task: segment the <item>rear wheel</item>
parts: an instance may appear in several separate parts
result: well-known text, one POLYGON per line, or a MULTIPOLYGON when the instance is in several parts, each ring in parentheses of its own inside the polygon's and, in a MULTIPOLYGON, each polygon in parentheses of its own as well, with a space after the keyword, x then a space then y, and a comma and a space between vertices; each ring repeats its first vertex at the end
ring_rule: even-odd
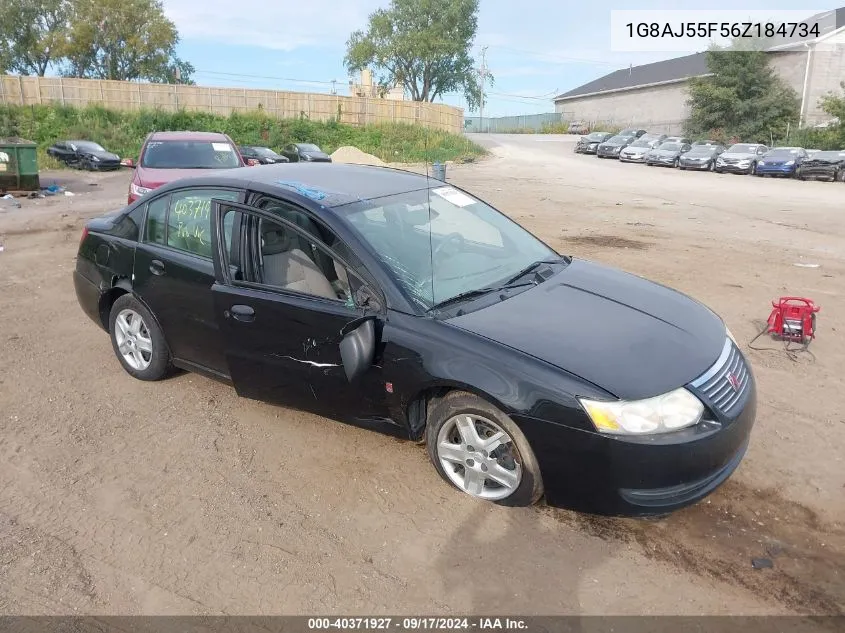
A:
POLYGON ((756 162, 754 163, 752 163, 749 169, 749 174, 751 175, 755 175, 757 166, 756 162))
POLYGON ((524 506, 533 504, 542 496, 543 487, 539 466, 528 442, 516 424, 500 410, 481 398, 472 394, 456 391, 448 394, 432 409, 426 431, 427 452, 439 475, 450 484, 471 496, 508 506, 524 506))
POLYGON ((148 381, 159 380, 167 375, 171 367, 170 353, 162 332, 155 320, 148 310, 132 294, 125 294, 118 298, 111 308, 109 320, 109 330, 114 351, 121 364, 128 373, 138 379, 148 381))
POLYGON ((715 171, 715 163, 714 161, 710 161, 708 169, 712 172, 715 171))

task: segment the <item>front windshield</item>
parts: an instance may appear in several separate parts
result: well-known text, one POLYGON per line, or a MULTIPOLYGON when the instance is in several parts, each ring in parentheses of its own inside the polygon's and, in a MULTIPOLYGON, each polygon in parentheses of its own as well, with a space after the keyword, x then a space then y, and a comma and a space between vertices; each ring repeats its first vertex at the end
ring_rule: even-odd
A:
POLYGON ((592 141, 600 141, 604 140, 607 136, 607 134, 605 133, 590 133, 586 138, 592 141))
POLYGON ((727 153, 756 153, 758 145, 740 144, 736 144, 731 146, 727 153))
POLYGON ((78 149, 89 151, 106 151, 103 147, 98 144, 94 142, 86 141, 75 141, 71 143, 78 149))
POLYGON ((298 146, 301 151, 312 152, 319 152, 321 151, 319 147, 315 145, 311 144, 299 144, 298 146))
POLYGON ((409 298, 425 310, 463 293, 503 284, 534 262, 548 259, 559 260, 559 255, 510 219, 483 202, 450 186, 446 186, 383 197, 354 203, 338 208, 338 212, 372 249, 409 298))
POLYGON ((811 157, 813 159, 828 160, 832 160, 836 161, 845 159, 845 152, 831 151, 823 151, 814 153, 811 157))
POLYGON ((269 148, 263 147, 252 147, 253 150, 257 155, 265 157, 269 157, 271 158, 277 156, 276 152, 269 148))
POLYGON ((612 145, 622 145, 629 142, 631 137, 623 136, 615 136, 606 141, 607 144, 612 145))
POLYGON ((663 143, 658 149, 663 150, 676 151, 680 149, 680 144, 676 143, 663 143))
POLYGON ((716 146, 703 145, 705 146, 695 146, 691 148, 687 154, 690 155, 709 155, 713 153, 717 150, 716 146))
POLYGON ((650 147, 653 142, 653 140, 647 140, 649 139, 644 140, 640 139, 631 144, 630 147, 650 147))
POLYGON ((196 141, 150 141, 146 147, 141 163, 143 167, 158 169, 215 169, 240 167, 241 165, 232 145, 226 142, 196 141))

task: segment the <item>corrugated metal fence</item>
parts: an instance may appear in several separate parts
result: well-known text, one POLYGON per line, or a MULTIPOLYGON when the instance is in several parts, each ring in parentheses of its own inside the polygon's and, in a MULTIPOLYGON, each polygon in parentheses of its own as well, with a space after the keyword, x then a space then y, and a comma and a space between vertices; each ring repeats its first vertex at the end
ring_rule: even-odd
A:
POLYGON ((463 109, 442 104, 323 94, 241 88, 221 88, 175 84, 155 84, 135 82, 68 78, 0 75, 0 103, 27 105, 53 103, 81 107, 95 103, 111 109, 130 110, 155 108, 173 111, 180 109, 209 112, 225 115, 235 112, 263 111, 279 118, 297 118, 305 116, 312 120, 324 121, 337 117, 341 123, 356 125, 391 122, 414 124, 458 134, 463 133, 463 109))
POLYGON ((470 133, 476 132, 495 133, 508 133, 524 131, 530 131, 540 132, 544 126, 562 123, 561 113, 548 113, 499 117, 484 117, 482 121, 477 117, 466 117, 464 121, 464 131, 470 133))

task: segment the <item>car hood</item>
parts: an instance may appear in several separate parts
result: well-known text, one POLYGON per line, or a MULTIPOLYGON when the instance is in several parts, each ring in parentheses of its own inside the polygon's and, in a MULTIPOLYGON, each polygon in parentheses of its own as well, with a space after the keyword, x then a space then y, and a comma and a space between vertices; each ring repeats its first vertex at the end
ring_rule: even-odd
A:
POLYGON ((204 176, 215 170, 207 169, 157 169, 138 166, 135 171, 141 186, 149 188, 156 188, 179 179, 204 176))
POLYGON ((301 155, 310 157, 314 159, 326 159, 330 158, 329 155, 323 152, 301 152, 301 155))
POLYGON ((107 151, 91 150, 85 150, 80 153, 89 156, 93 156, 103 161, 119 161, 120 157, 113 153, 107 151))
POLYGON ((680 152, 676 150, 664 150, 656 149, 651 151, 651 154, 656 157, 671 157, 676 156, 680 154, 680 152))
POLYGON ((650 152, 650 148, 646 147, 638 147, 626 146, 622 151, 629 154, 638 154, 650 152))
POLYGON ((750 160, 758 157, 758 155, 754 153, 734 153, 724 152, 719 156, 723 158, 734 159, 738 159, 742 160, 745 159, 750 160))
POLYGON ((714 154, 692 154, 688 153, 681 156, 682 159, 699 160, 708 160, 713 158, 714 154))
POLYGON ((803 166, 829 166, 836 165, 842 163, 845 159, 841 158, 837 159, 815 158, 808 158, 803 161, 803 166))
POLYGON ((520 351, 582 378, 622 399, 638 399, 658 395, 687 384, 705 372, 718 358, 724 346, 727 333, 723 321, 706 306, 679 292, 628 273, 585 260, 574 259, 564 270, 533 288, 491 306, 450 319, 446 323, 520 351))

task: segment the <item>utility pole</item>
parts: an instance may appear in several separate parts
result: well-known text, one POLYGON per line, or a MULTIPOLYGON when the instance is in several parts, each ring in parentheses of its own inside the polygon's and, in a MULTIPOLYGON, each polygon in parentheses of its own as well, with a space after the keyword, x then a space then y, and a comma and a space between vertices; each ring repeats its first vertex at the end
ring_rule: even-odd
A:
POLYGON ((479 72, 480 107, 479 126, 479 131, 483 133, 483 115, 485 91, 485 84, 487 75, 486 54, 487 46, 482 48, 482 58, 481 67, 478 72, 479 72))

